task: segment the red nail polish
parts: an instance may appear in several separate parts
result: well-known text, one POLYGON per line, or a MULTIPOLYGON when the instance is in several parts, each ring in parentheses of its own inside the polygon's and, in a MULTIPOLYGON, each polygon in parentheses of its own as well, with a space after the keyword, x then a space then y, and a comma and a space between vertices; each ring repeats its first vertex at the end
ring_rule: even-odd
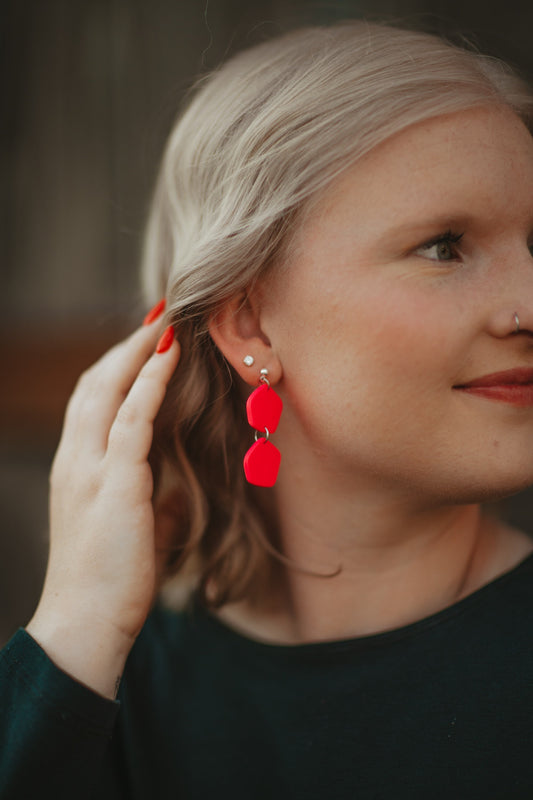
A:
POLYGON ((143 324, 145 326, 149 325, 157 319, 163 312, 165 308, 167 299, 163 298, 148 312, 144 319, 143 324))
POLYGON ((169 350, 174 340, 174 330, 172 326, 168 326, 160 338, 156 348, 156 353, 163 353, 169 350))

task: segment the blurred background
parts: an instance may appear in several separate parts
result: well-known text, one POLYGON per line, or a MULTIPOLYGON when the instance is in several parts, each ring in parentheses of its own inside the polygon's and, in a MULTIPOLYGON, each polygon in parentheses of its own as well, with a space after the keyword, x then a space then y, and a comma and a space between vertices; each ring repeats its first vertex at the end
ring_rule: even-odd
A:
MULTIPOLYGON (((511 61, 530 81, 533 77, 533 3, 489 0, 344 0, 333 2, 294 2, 283 0, 72 0, 2 0, 0 7, 0 77, 3 100, 0 153, 2 172, 0 331, 0 500, 3 524, 0 535, 0 645, 31 616, 39 596, 46 564, 48 471, 59 439, 64 406, 80 372, 142 319, 144 313, 137 276, 142 231, 159 157, 185 91, 199 74, 215 66, 229 54, 275 34, 309 23, 326 23, 353 17, 398 22, 458 38, 463 36, 484 51, 511 61)), ((533 532, 532 493, 525 493, 505 503, 505 516, 533 532)))

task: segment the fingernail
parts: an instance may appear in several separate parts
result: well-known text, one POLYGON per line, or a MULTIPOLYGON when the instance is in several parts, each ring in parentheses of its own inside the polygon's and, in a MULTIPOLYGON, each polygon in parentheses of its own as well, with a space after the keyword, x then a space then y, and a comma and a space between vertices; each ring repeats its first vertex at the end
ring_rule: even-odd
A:
POLYGON ((157 319, 163 312, 165 308, 167 299, 163 298, 148 312, 144 319, 143 324, 145 326, 149 325, 157 319))
POLYGON ((157 345, 156 350, 157 353, 163 353, 169 350, 174 340, 174 330, 172 325, 169 325, 163 333, 157 345))

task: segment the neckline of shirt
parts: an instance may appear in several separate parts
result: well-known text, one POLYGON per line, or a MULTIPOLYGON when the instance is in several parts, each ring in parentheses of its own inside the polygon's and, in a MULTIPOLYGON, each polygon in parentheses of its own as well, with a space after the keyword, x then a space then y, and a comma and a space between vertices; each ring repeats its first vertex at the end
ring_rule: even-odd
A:
POLYGON ((403 626, 373 634, 349 638, 292 644, 275 642, 251 637, 222 620, 203 606, 195 593, 191 599, 191 618, 207 625, 210 630, 221 639, 249 654, 290 660, 313 657, 320 658, 381 647, 415 637, 427 631, 444 624, 458 616, 476 608, 481 602, 495 596, 512 580, 533 569, 533 552, 515 566, 457 602, 421 619, 403 626))

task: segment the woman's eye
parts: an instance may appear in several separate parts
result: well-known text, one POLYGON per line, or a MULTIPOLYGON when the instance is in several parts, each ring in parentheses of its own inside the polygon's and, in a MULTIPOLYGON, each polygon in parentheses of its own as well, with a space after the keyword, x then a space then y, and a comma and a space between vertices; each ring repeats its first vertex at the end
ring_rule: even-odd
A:
POLYGON ((435 261, 452 261, 457 257, 457 253, 454 247, 462 238, 463 234, 455 234, 448 232, 426 243, 415 250, 415 253, 435 261))

